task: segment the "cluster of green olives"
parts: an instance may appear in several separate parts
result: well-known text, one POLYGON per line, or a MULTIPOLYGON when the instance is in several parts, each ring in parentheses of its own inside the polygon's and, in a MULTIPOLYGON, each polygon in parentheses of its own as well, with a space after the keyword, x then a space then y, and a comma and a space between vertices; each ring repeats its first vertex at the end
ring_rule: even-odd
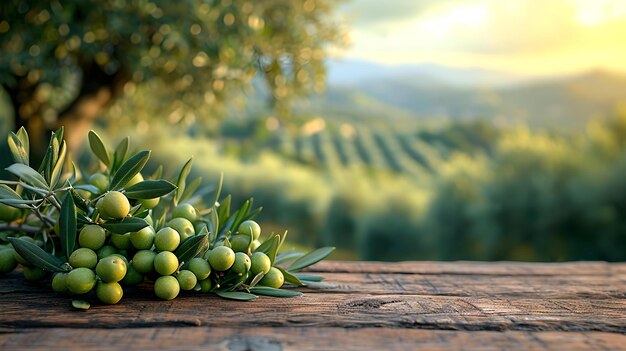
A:
MULTIPOLYGON (((200 257, 196 257, 182 263, 174 253, 183 240, 196 234, 205 223, 198 220, 197 212, 191 204, 183 203, 174 208, 169 221, 159 230, 155 231, 151 217, 144 218, 149 225, 138 231, 122 234, 110 233, 98 224, 85 225, 78 234, 78 246, 69 257, 70 272, 55 273, 51 281, 52 289, 56 292, 77 295, 92 293, 104 304, 116 304, 123 297, 123 288, 153 281, 154 292, 160 299, 169 300, 176 298, 181 290, 193 290, 207 292, 219 287, 221 281, 249 282, 261 272, 264 276, 257 284, 278 289, 284 284, 284 277, 280 270, 272 266, 270 258, 264 252, 254 252, 260 245, 261 228, 257 222, 250 220, 243 221, 227 245, 222 240, 200 257)), ((119 219, 128 216, 131 206, 123 192, 109 191, 98 201, 96 206, 101 216, 108 219, 119 219)), ((46 277, 46 271, 33 267, 8 245, 0 251, 0 272, 11 272, 18 263, 22 264, 25 279, 32 281, 41 280, 46 277)), ((25 236, 21 238, 37 244, 32 238, 25 236)))
POLYGON ((287 232, 282 235, 272 233, 260 241, 261 227, 253 220, 262 207, 252 208, 253 198, 248 199, 238 208, 231 208, 232 196, 220 197, 223 178, 220 179, 210 206, 199 211, 190 203, 199 198, 193 194, 201 185, 201 176, 187 184, 193 159, 188 160, 177 175, 170 180, 162 179, 163 167, 159 166, 146 181, 141 173, 151 154, 148 149, 129 155, 129 138, 124 139, 115 150, 109 150, 93 130, 88 135, 89 145, 98 162, 93 172, 78 169, 67 156, 62 127, 53 134, 46 155, 38 169, 32 168, 29 159, 29 137, 22 127, 18 132, 9 134, 8 143, 15 163, 6 168, 13 178, 0 180, 0 274, 11 272, 20 264, 25 279, 31 281, 50 279, 53 291, 74 297, 72 305, 77 308, 89 308, 88 300, 96 298, 104 304, 117 304, 123 297, 125 289, 140 285, 139 289, 152 288, 158 298, 169 300, 176 298, 182 290, 214 293, 222 298, 249 301, 260 295, 280 297, 301 296, 300 292, 280 289, 286 281, 293 286, 319 286, 323 276, 297 273, 328 256, 334 248, 320 248, 306 254, 292 250, 281 251, 287 232), (64 172, 71 164, 73 172, 64 172))

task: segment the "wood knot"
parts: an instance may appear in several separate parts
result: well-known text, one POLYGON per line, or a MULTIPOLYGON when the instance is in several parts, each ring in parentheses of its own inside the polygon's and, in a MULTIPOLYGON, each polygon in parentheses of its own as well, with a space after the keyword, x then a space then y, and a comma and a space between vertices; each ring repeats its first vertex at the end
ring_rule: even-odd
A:
POLYGON ((351 301, 338 305, 339 310, 372 310, 377 309, 385 305, 394 303, 403 302, 403 300, 396 298, 371 298, 367 299, 362 299, 351 301))

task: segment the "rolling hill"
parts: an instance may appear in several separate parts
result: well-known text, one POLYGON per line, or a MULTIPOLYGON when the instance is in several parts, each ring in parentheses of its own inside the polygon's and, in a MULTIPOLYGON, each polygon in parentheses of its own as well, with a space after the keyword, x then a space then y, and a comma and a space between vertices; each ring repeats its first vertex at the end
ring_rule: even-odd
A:
POLYGON ((329 73, 329 86, 327 92, 300 106, 300 110, 329 117, 358 118, 371 118, 392 117, 398 119, 410 118, 426 121, 487 119, 503 125, 526 123, 533 128, 544 128, 568 131, 582 129, 594 116, 610 116, 620 104, 626 103, 626 77, 616 73, 597 70, 574 76, 554 77, 522 77, 499 72, 469 68, 463 69, 433 65, 393 66, 389 67, 359 61, 330 65, 329 73))

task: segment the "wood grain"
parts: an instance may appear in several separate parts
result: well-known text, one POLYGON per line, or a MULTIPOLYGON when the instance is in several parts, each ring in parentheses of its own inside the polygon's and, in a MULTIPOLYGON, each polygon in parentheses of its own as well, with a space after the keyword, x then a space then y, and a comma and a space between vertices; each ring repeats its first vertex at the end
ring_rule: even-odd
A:
POLYGON ((173 301, 158 301, 147 288, 127 289, 121 303, 114 306, 95 305, 88 311, 72 310, 69 297, 52 293, 46 284, 26 283, 17 272, 0 278, 0 349, 97 349, 108 340, 115 340, 114 348, 130 345, 150 349, 175 349, 183 341, 187 342, 185 349, 205 349, 210 345, 229 350, 368 349, 414 349, 413 345, 423 345, 429 349, 594 349, 605 350, 626 348, 626 271, 623 264, 596 262, 554 264, 405 262, 401 263, 331 262, 319 263, 309 271, 326 275, 328 286, 320 289, 302 289, 305 296, 285 299, 263 297, 253 302, 239 302, 220 299, 212 295, 186 293, 173 301))
POLYGON ((70 328, 32 329, 23 330, 19 333, 0 334, 0 349, 7 351, 11 350, 26 349, 32 351, 58 349, 95 350, 136 350, 140 349, 181 350, 269 351, 310 350, 409 350, 487 350, 566 350, 570 351, 587 350, 620 350, 626 345, 626 335, 603 333, 533 332, 517 331, 498 332, 480 331, 475 332, 430 330, 365 328, 361 329, 292 327, 288 328, 249 328, 245 329, 200 327, 196 328, 167 327, 162 328, 108 329, 74 329, 70 328))

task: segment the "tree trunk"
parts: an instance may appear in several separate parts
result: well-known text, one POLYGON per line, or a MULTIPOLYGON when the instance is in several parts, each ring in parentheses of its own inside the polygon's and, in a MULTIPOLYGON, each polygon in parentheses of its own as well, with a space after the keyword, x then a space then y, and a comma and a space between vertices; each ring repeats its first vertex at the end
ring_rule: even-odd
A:
POLYGON ((25 79, 20 79, 15 88, 6 88, 14 108, 14 114, 15 128, 24 127, 30 135, 31 165, 38 166, 46 152, 52 131, 64 126, 64 135, 69 152, 74 152, 80 148, 95 120, 100 117, 106 108, 121 92, 124 85, 128 80, 128 75, 123 72, 118 72, 114 75, 107 75, 95 62, 81 66, 82 76, 80 89, 75 99, 61 111, 57 111, 57 119, 51 121, 44 119, 44 103, 37 96, 37 85, 29 85, 25 79))

